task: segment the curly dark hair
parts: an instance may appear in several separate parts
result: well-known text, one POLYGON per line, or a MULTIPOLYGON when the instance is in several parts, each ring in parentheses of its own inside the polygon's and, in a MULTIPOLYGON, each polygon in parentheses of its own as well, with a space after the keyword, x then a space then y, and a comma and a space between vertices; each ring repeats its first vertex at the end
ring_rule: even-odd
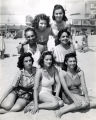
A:
POLYGON ((49 16, 48 16, 44 14, 40 14, 36 15, 33 21, 33 27, 37 29, 38 29, 39 21, 41 20, 45 20, 47 23, 47 27, 50 27, 50 20, 49 16))
MULTIPOLYGON (((60 42, 60 38, 62 34, 62 33, 66 32, 69 38, 71 35, 67 28, 66 29, 62 29, 58 32, 57 39, 56 39, 58 44, 62 43, 60 42)), ((71 44, 70 40, 69 42, 69 46, 71 44)))
POLYGON ((51 55, 52 57, 52 67, 55 63, 55 60, 51 51, 44 51, 41 56, 39 60, 39 65, 42 67, 44 67, 44 59, 46 55, 51 55))
POLYGON ((34 28, 27 27, 24 31, 25 38, 26 36, 26 32, 31 31, 33 32, 36 38, 37 38, 37 34, 34 28))
POLYGON ((74 69, 76 72, 78 67, 77 64, 77 60, 76 53, 74 52, 72 53, 66 54, 65 57, 63 64, 62 70, 63 69, 65 71, 67 71, 67 67, 66 62, 67 62, 69 58, 74 57, 76 61, 76 67, 74 69))
POLYGON ((54 17, 55 10, 62 9, 63 13, 63 17, 62 20, 67 21, 68 20, 65 14, 65 11, 62 5, 58 5, 58 4, 54 6, 52 17, 54 21, 55 19, 55 15, 54 17))
POLYGON ((25 53, 21 54, 19 58, 18 59, 17 66, 21 71, 24 67, 24 58, 26 57, 30 57, 32 61, 32 65, 34 61, 34 60, 31 53, 27 52, 29 53, 25 53))

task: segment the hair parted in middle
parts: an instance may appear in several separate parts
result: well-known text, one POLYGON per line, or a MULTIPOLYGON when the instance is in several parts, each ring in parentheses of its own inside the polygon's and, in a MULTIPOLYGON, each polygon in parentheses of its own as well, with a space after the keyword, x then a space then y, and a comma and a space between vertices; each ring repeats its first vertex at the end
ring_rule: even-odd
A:
POLYGON ((53 53, 50 51, 44 51, 41 56, 39 60, 39 65, 42 67, 44 67, 44 60, 45 56, 50 55, 51 55, 52 59, 52 67, 55 63, 55 60, 53 56, 53 53))
POLYGON ((67 21, 68 20, 65 14, 65 11, 62 5, 56 4, 54 7, 52 17, 54 21, 55 19, 55 15, 54 17, 55 10, 61 9, 63 13, 63 18, 62 19, 63 21, 67 21))

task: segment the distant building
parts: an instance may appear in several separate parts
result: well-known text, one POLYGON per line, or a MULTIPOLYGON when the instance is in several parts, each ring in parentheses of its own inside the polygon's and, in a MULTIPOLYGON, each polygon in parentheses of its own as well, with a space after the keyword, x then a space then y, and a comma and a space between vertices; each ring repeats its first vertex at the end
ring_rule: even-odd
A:
POLYGON ((0 25, 0 32, 3 36, 8 38, 9 37, 15 38, 19 38, 23 37, 23 31, 24 33, 25 26, 21 25, 10 25, 4 24, 6 25, 0 25))
POLYGON ((95 35, 96 33, 96 1, 87 0, 89 1, 85 2, 84 3, 84 14, 81 13, 71 14, 72 23, 71 27, 72 35, 74 33, 78 35, 81 34, 86 33, 90 34, 94 32, 95 35))

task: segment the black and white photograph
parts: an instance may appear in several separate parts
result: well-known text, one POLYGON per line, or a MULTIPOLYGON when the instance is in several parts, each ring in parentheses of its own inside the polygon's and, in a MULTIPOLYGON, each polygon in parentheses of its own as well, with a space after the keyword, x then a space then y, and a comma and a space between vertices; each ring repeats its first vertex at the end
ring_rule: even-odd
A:
POLYGON ((0 120, 96 120, 96 0, 0 0, 0 120))

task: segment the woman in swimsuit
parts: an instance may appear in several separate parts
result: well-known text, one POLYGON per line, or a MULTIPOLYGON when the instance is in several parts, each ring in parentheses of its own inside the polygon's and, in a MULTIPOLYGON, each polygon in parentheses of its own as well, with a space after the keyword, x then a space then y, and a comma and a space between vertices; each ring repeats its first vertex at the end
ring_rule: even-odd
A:
POLYGON ((40 109, 46 109, 51 110, 55 109, 59 107, 59 105, 62 105, 62 100, 61 102, 59 96, 58 98, 60 89, 60 84, 59 75, 57 70, 54 66, 54 59, 52 53, 49 51, 47 51, 43 53, 40 59, 39 63, 41 67, 41 68, 37 70, 36 75, 34 87, 34 107, 32 108, 31 109, 32 112, 35 113, 40 109), (56 93, 55 95, 51 94, 53 93, 52 87, 55 83, 56 87, 55 91, 56 93))
POLYGON ((78 71, 77 62, 76 53, 70 53, 65 55, 65 58, 63 66, 63 70, 61 70, 60 75, 62 87, 62 98, 64 101, 68 106, 65 106, 60 109, 56 111, 56 115, 59 117, 60 117, 64 114, 68 112, 75 111, 81 109, 96 107, 96 102, 95 98, 91 97, 88 96, 88 92, 86 86, 84 74, 85 73, 81 70, 79 69, 78 71))
POLYGON ((31 53, 25 53, 23 54, 19 57, 17 65, 19 69, 20 70, 18 70, 13 82, 12 86, 10 86, 10 87, 7 91, 0 99, 0 114, 3 114, 9 112, 9 111, 16 112, 23 110, 23 109, 32 99, 33 90, 34 84, 34 79, 36 71, 36 68, 32 66, 34 60, 33 59, 31 53))

